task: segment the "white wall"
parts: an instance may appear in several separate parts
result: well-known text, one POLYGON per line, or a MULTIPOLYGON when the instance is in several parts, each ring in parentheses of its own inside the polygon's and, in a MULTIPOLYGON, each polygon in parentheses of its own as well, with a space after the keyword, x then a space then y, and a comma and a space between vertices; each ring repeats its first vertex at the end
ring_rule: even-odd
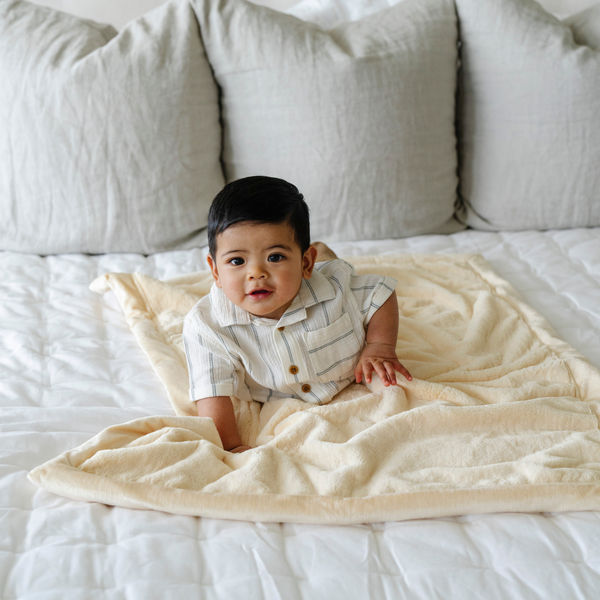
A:
MULTIPOLYGON (((34 3, 51 7, 58 10, 103 23, 110 23, 119 30, 127 22, 151 10, 166 0, 28 0, 34 3)), ((251 0, 255 3, 283 10, 296 3, 300 0, 251 0)))
MULTIPOLYGON (((145 13, 165 1, 163 0, 29 0, 42 5, 49 6, 62 11, 103 23, 109 23, 119 29, 127 22, 145 13)), ((550 12, 558 16, 563 17, 576 13, 598 2, 600 0, 538 0, 538 2, 550 12)), ((300 0, 251 0, 255 3, 283 10, 295 4, 300 0)))

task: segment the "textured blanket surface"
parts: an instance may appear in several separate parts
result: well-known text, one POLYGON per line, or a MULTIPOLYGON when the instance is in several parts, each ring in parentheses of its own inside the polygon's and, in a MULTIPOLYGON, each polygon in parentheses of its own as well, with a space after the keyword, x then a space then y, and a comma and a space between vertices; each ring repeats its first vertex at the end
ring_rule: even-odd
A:
POLYGON ((543 318, 521 301, 517 293, 477 255, 408 255, 351 258, 358 271, 384 274, 396 278, 400 313, 397 353, 415 379, 390 389, 352 384, 326 406, 314 406, 294 399, 261 404, 234 401, 238 425, 244 442, 257 448, 239 455, 224 452, 212 420, 194 417, 195 407, 188 399, 188 378, 181 338, 184 316, 213 283, 207 271, 164 282, 139 274, 108 274, 91 284, 96 292, 114 291, 132 330, 164 384, 177 416, 140 419, 107 429, 85 444, 33 470, 29 479, 48 490, 72 498, 122 506, 222 518, 315 523, 354 523, 501 511, 553 511, 600 509, 600 374, 572 347, 558 339, 543 318))

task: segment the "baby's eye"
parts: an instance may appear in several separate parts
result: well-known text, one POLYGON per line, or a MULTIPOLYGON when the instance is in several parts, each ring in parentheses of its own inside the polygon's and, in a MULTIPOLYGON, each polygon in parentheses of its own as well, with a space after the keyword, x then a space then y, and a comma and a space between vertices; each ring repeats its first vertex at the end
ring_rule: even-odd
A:
POLYGON ((286 257, 281 254, 273 254, 268 257, 268 261, 271 262, 279 262, 285 259, 285 258, 286 257))
POLYGON ((234 266, 240 266, 244 264, 244 259, 243 259, 239 257, 235 257, 231 259, 228 262, 234 266))

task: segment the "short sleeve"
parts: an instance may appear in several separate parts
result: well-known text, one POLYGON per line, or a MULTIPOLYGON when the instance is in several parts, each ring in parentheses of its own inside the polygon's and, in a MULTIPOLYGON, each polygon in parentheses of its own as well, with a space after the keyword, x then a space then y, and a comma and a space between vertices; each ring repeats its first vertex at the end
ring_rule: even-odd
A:
POLYGON ((395 291, 397 283, 395 279, 388 277, 374 274, 358 275, 353 266, 346 263, 350 269, 348 280, 348 292, 354 297, 360 314, 363 320, 363 325, 367 325, 374 314, 386 301, 395 291))
POLYGON ((221 344, 216 336, 210 335, 208 328, 202 327, 197 314, 191 313, 185 319, 182 338, 189 372, 189 390, 190 400, 194 401, 213 396, 234 396, 235 367, 223 344, 221 344))

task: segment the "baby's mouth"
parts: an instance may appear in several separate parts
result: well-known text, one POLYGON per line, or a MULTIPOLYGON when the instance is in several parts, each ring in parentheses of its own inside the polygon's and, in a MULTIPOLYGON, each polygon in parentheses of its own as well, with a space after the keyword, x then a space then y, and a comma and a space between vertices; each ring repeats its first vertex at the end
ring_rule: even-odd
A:
POLYGON ((254 290, 248 294, 251 297, 255 299, 264 299, 271 295, 272 291, 264 289, 256 289, 258 290, 254 290))

